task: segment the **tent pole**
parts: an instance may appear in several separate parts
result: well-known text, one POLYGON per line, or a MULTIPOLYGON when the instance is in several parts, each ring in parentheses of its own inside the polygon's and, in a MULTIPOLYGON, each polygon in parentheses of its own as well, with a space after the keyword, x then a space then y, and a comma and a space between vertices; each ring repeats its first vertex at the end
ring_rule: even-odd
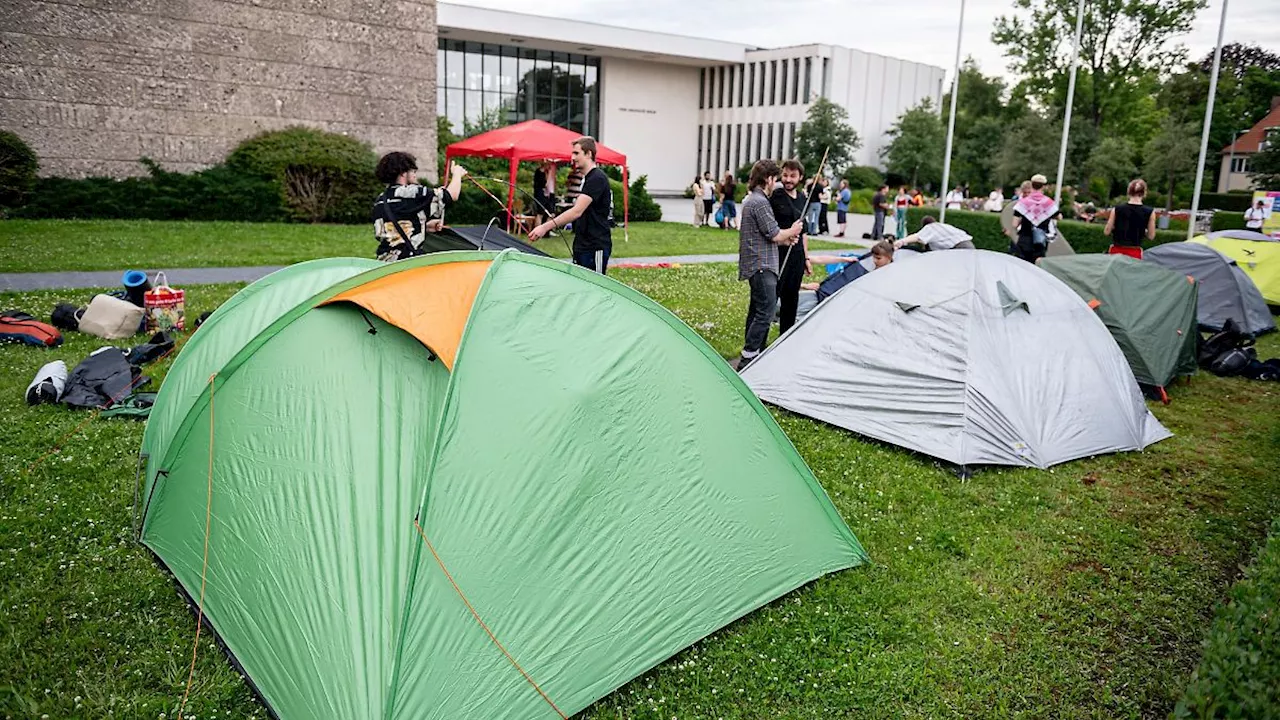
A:
MULTIPOLYGON (((1195 182, 1190 215, 1188 221, 1187 240, 1190 241, 1195 236, 1197 215, 1206 159, 1208 143, 1213 115, 1214 103, 1220 67, 1220 62, 1224 31, 1227 14, 1228 0, 1223 0, 1222 10, 1216 47, 1214 53, 1211 78, 1207 101, 1195 182)), ((1228 180, 1230 169, 1228 168, 1228 180)))
POLYGON ((951 93, 949 118, 947 131, 942 184, 939 193, 943 200, 940 210, 940 221, 945 223, 946 213, 946 195, 949 191, 949 181, 958 89, 961 58, 961 43, 963 35, 963 26, 965 7, 965 0, 961 0, 960 9, 960 16, 957 33, 956 57, 952 89, 951 93))
POLYGON ((629 191, 628 166, 624 164, 622 167, 622 173, 624 197, 624 242, 629 242, 629 191))
POLYGON ((513 207, 518 164, 518 160, 513 156, 510 161, 509 171, 508 199, 506 208, 507 220, 507 233, 511 234, 514 217, 514 211, 513 207))

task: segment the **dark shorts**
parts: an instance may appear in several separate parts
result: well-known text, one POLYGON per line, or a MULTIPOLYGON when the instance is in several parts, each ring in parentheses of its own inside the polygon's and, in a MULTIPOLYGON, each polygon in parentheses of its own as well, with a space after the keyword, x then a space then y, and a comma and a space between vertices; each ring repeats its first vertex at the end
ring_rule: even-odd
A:
POLYGON ((837 209, 836 213, 837 219, 837 224, 846 224, 847 220, 847 211, 843 210, 837 209))
POLYGON ((736 204, 734 200, 725 199, 722 203, 722 208, 724 216, 727 219, 736 218, 737 215, 736 210, 736 204))
POLYGON ((573 257, 574 264, 578 265, 603 275, 607 274, 607 268, 611 252, 610 250, 598 250, 594 251, 574 252, 573 257))

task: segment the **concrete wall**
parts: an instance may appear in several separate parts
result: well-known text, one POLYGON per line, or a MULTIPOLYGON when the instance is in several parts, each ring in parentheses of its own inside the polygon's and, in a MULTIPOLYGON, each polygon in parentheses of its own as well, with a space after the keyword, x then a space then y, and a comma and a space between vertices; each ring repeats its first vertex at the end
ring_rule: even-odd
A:
POLYGON ((436 56, 436 0, 168 0, 8 0, 0 4, 0 128, 15 131, 40 155, 42 175, 139 174, 138 158, 146 155, 171 170, 190 171, 221 161, 237 142, 260 131, 300 124, 348 134, 371 143, 378 152, 402 148, 426 158, 435 158, 436 56))
MULTIPOLYGON (((1253 190, 1252 177, 1247 173, 1229 173, 1230 155, 1223 155, 1221 160, 1217 193, 1224 193, 1234 190, 1253 190)), ((1235 155, 1237 161, 1241 156, 1235 155)))
POLYGON ((695 165, 698 115, 698 69, 694 67, 607 57, 602 59, 601 73, 602 83, 600 128, 601 142, 626 155, 632 176, 647 174, 649 191, 663 194, 681 192, 690 182, 697 169, 695 165))

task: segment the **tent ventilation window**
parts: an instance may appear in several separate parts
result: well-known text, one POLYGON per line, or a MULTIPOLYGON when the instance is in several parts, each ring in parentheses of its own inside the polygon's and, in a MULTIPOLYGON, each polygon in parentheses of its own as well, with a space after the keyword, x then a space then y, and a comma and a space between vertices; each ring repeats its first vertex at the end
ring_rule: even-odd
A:
POLYGON ((1029 306, 1026 302, 1019 299, 1012 293, 1002 281, 997 281, 997 288, 999 299, 1004 316, 1007 316, 1016 310, 1020 309, 1030 314, 1029 306))

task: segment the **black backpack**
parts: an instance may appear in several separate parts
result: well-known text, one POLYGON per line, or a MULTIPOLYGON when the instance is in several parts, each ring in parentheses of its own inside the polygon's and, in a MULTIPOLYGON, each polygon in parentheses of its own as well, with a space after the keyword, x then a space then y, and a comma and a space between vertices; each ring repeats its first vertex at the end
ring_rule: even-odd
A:
POLYGON ((1238 373, 1241 367, 1248 364, 1251 359, 1244 351, 1252 346, 1255 340, 1252 335, 1241 332, 1233 320, 1228 318, 1221 330, 1206 338, 1202 337, 1198 345, 1197 358, 1200 367, 1220 375, 1238 373), (1230 353, 1233 357, 1224 357, 1230 353))

